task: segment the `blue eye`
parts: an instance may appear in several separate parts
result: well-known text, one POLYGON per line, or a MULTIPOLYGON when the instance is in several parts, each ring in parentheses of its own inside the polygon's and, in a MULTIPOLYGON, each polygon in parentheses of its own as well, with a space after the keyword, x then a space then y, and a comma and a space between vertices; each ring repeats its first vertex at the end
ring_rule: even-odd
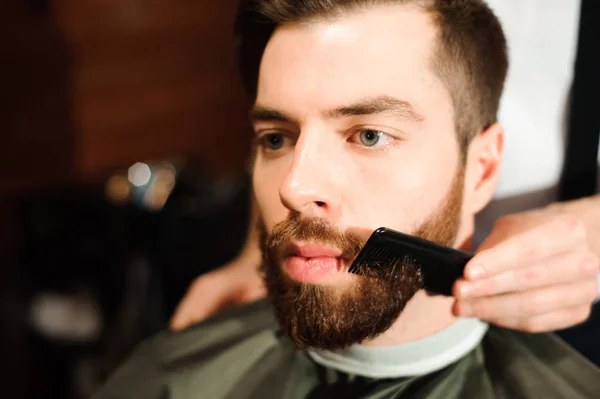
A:
POLYGON ((364 145, 368 147, 372 147, 378 144, 380 140, 383 133, 378 131, 372 130, 363 130, 359 132, 359 134, 360 142, 364 145))

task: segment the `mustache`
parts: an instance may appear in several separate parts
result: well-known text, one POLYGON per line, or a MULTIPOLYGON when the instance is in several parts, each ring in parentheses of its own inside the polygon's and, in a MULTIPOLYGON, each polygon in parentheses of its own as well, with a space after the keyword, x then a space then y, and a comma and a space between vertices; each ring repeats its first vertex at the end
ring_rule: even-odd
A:
POLYGON ((317 243, 333 247, 342 251, 342 257, 347 259, 354 260, 358 255, 366 241, 356 234, 348 231, 344 231, 336 227, 324 219, 316 218, 309 218, 301 219, 298 217, 290 217, 274 226, 273 231, 266 238, 265 242, 266 248, 269 252, 280 254, 286 246, 294 242, 300 241, 317 243))

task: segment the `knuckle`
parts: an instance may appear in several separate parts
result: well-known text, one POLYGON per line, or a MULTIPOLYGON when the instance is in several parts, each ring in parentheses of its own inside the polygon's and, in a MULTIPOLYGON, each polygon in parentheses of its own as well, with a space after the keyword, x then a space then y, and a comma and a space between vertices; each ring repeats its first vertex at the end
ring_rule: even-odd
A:
POLYGON ((586 240, 586 231, 585 226, 583 222, 580 218, 570 214, 563 214, 561 218, 560 217, 561 223, 561 228, 568 233, 573 236, 581 240, 586 240))
POLYGON ((526 287, 535 285, 540 283, 544 276, 542 272, 539 268, 530 268, 525 270, 522 275, 517 284, 518 285, 526 287))

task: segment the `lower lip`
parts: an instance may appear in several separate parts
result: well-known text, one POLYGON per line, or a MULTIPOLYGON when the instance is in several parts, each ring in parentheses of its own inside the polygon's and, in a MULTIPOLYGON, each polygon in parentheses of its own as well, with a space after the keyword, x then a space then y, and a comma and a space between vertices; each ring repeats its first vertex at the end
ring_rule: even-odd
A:
POLYGON ((295 256, 291 256, 285 259, 284 266, 285 269, 290 278, 298 282, 313 284, 321 284, 326 282, 334 274, 342 270, 343 262, 341 258, 331 257, 314 257, 310 258, 295 256))

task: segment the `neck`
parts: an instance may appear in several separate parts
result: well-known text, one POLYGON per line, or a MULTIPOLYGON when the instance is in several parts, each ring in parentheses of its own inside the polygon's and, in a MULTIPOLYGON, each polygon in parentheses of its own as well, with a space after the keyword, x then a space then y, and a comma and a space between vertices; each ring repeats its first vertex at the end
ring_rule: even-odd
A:
MULTIPOLYGON (((362 343, 365 346, 390 346, 421 339, 438 332, 448 327, 454 323, 456 319, 452 312, 452 308, 454 301, 454 297, 447 297, 440 295, 433 295, 421 290, 409 301, 400 316, 388 330, 376 338, 362 343)), ((471 238, 474 230, 473 221, 464 223, 458 234, 456 242, 461 244, 454 246, 464 250, 470 249, 471 243, 471 238)))

